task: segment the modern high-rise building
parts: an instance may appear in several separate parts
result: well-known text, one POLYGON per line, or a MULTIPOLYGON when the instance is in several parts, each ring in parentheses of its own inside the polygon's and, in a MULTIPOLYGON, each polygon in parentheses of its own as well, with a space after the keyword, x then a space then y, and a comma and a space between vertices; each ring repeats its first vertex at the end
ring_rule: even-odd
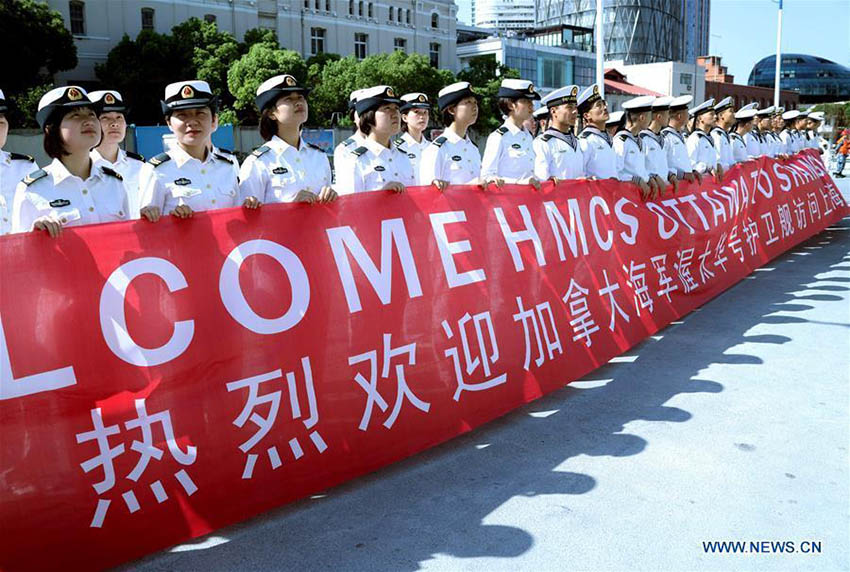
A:
POLYGON ((533 28, 535 24, 535 0, 471 0, 471 13, 474 26, 485 28, 494 28, 502 30, 517 30, 533 28))
MULTIPOLYGON (((603 0, 603 27, 605 60, 621 60, 628 64, 640 64, 667 61, 694 63, 697 56, 708 50, 710 0, 603 0)), ((596 0, 535 0, 535 26, 540 27, 565 25, 596 29, 596 0)))
POLYGON ((709 55, 710 21, 710 0, 685 0, 684 28, 684 47, 683 62, 694 63, 698 57, 709 55))

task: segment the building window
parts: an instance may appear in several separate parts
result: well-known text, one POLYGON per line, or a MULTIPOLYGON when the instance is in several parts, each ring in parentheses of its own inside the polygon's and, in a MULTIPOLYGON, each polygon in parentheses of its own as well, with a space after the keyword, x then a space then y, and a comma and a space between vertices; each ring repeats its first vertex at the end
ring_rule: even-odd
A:
POLYGON ((358 14, 361 18, 364 14, 364 3, 362 0, 359 3, 358 10, 358 14))
POLYGON ((390 6, 389 9, 389 20, 392 21, 394 20, 394 13, 395 15, 394 9, 395 11, 394 7, 390 6))
POLYGON ((431 27, 435 29, 439 27, 439 16, 436 12, 431 15, 431 27))
POLYGON ((411 16, 410 9, 407 9, 406 12, 406 24, 411 24, 411 16))
POLYGON ((83 1, 73 0, 69 2, 70 25, 72 34, 79 35, 85 35, 85 5, 83 1))
POLYGON ((543 87, 559 87, 566 83, 564 75, 564 65, 561 59, 556 58, 540 57, 541 68, 540 80, 543 87))
POLYGON ((141 30, 154 30, 154 17, 155 11, 151 8, 146 7, 141 9, 141 30))
POLYGON ((394 40, 394 50, 396 51, 407 52, 407 42, 405 38, 396 37, 394 40))
POLYGON ((330 0, 326 0, 325 3, 325 9, 328 13, 329 12, 331 11, 331 7, 330 0))
POLYGON ((315 27, 311 29, 311 54, 314 55, 320 54, 325 52, 325 42, 326 30, 323 28, 315 27))
POLYGON ((373 4, 370 2, 368 5, 368 18, 373 18, 373 4))
POLYGON ((321 10, 321 0, 315 0, 314 6, 316 10, 321 10))
POLYGON ((430 43, 430 51, 429 49, 430 63, 431 67, 435 68, 439 68, 440 62, 440 44, 436 43, 430 43))
POLYGON ((205 14, 204 17, 204 21, 208 22, 209 23, 216 23, 217 19, 216 15, 212 14, 205 14))
POLYGON ((368 34, 362 33, 355 33, 354 47, 355 57, 359 60, 366 59, 368 52, 368 34))
POLYGON ((309 9, 310 7, 310 0, 304 0, 304 7, 305 9, 309 9))

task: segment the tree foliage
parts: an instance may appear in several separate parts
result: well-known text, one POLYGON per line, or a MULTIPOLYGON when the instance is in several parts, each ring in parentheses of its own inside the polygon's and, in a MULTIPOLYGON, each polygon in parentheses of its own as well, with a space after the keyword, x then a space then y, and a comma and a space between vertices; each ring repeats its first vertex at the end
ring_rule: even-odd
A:
POLYGON ((488 133, 499 127, 503 121, 497 106, 497 94, 502 78, 519 78, 518 71, 498 63, 494 56, 479 56, 469 60, 469 66, 457 74, 457 81, 468 81, 477 92, 483 96, 479 108, 479 116, 475 128, 478 132, 488 133))
POLYGON ((0 5, 0 51, 3 55, 2 86, 7 99, 11 102, 10 119, 14 126, 35 125, 30 99, 34 93, 45 93, 44 86, 51 84, 53 74, 77 67, 77 51, 70 31, 65 28, 61 14, 49 8, 46 3, 29 0, 1 0, 0 5))
POLYGON ((293 75, 301 85, 307 80, 307 68, 306 63, 296 51, 279 49, 267 43, 257 43, 250 47, 247 53, 231 65, 228 74, 228 89, 235 99, 234 106, 242 119, 256 124, 257 113, 254 107, 254 101, 256 90, 262 82, 276 75, 287 73, 293 75))

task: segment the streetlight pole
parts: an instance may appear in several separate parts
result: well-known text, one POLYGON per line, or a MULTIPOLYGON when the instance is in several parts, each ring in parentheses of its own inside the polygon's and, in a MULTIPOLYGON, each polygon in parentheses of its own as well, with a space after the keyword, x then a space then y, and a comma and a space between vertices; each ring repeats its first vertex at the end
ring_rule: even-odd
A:
POLYGON ((783 0, 779 0, 776 49, 775 76, 774 101, 774 106, 779 108, 780 100, 780 85, 781 51, 782 14, 783 6, 783 0))
POLYGON ((604 99, 604 50, 603 27, 603 0, 596 0, 596 78, 600 94, 604 99))

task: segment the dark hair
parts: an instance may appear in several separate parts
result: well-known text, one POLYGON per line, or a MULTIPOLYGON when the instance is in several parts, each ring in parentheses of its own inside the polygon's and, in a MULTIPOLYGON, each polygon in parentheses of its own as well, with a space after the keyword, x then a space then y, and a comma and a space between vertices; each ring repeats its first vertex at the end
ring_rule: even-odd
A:
POLYGON ((499 111, 505 116, 509 116, 511 111, 511 105, 517 101, 509 98, 502 97, 498 99, 497 104, 499 111))
POLYGON ((446 128, 454 122, 455 118, 454 114, 449 112, 456 109, 457 104, 453 104, 444 109, 441 112, 441 117, 442 123, 446 128))
POLYGON ((259 132, 264 141, 268 141, 278 133, 278 125, 276 120, 270 115, 273 111, 273 107, 266 107, 262 112, 259 121, 259 132))
POLYGON ((46 154, 50 157, 56 159, 69 155, 62 138, 61 131, 61 123, 65 116, 72 111, 89 108, 97 115, 97 109, 93 106, 81 106, 83 107, 63 108, 56 109, 48 118, 43 129, 44 134, 43 143, 43 147, 46 154))
POLYGON ((371 109, 366 111, 359 115, 359 129, 361 133, 365 135, 369 135, 376 124, 376 109, 371 109))

